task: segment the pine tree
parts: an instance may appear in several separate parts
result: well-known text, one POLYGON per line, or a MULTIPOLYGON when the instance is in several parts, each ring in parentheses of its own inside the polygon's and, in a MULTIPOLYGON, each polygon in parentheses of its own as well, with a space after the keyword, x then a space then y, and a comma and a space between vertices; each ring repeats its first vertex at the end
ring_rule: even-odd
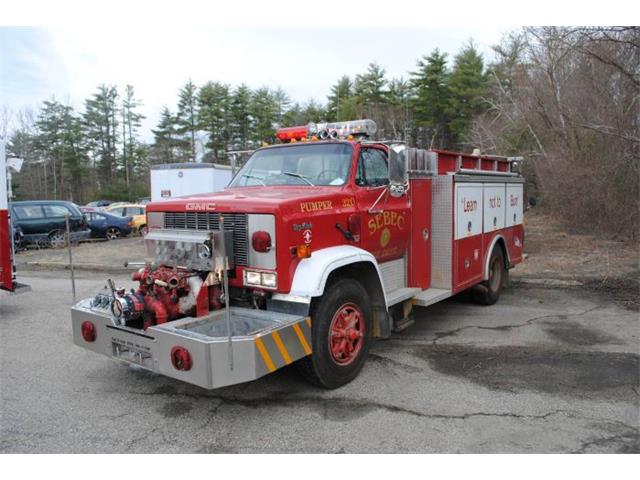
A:
POLYGON ((277 106, 277 111, 275 121, 278 127, 282 126, 283 115, 287 110, 291 102, 289 97, 287 93, 283 89, 279 87, 273 93, 273 100, 277 106))
POLYGON ((369 64, 366 74, 357 74, 354 86, 354 94, 359 98, 362 103, 370 105, 378 105, 384 103, 387 99, 387 92, 384 88, 388 85, 385 76, 387 71, 375 62, 369 64))
POLYGON ((97 161, 99 181, 108 184, 112 179, 115 171, 117 155, 118 132, 117 107, 118 92, 115 86, 108 86, 103 84, 98 87, 98 91, 90 98, 86 100, 83 120, 87 137, 94 157, 97 161))
POLYGON ((170 163, 184 161, 184 142, 179 136, 178 131, 177 120, 166 105, 162 110, 160 115, 160 119, 156 128, 152 130, 154 137, 154 143, 152 147, 151 156, 152 163, 170 163))
POLYGON ((428 57, 424 56, 417 63, 419 70, 411 73, 411 83, 415 94, 412 104, 416 123, 422 134, 422 143, 429 147, 448 148, 450 135, 449 130, 449 104, 450 98, 449 83, 450 75, 447 69, 447 55, 436 49, 428 57))
POLYGON ((143 104, 136 99, 133 86, 127 84, 122 103, 122 122, 123 164, 125 175, 125 184, 129 197, 131 193, 131 183, 134 170, 139 159, 137 153, 138 153, 137 144, 137 130, 141 127, 141 122, 145 117, 135 110, 143 104))
POLYGON ((252 127, 252 121, 250 112, 252 92, 245 84, 241 84, 234 91, 231 97, 230 107, 231 121, 231 143, 233 149, 245 150, 249 147, 249 143, 252 137, 251 131, 252 127))
POLYGON ((482 113, 486 108, 483 98, 487 91, 487 79, 484 69, 484 63, 482 57, 477 51, 473 43, 469 43, 455 58, 453 70, 450 77, 449 84, 450 101, 447 112, 451 119, 450 127, 453 138, 453 142, 458 143, 462 142, 475 115, 482 113))
POLYGON ((384 106, 384 126, 388 136, 394 139, 407 141, 412 125, 412 115, 410 111, 411 95, 411 88, 410 83, 402 77, 389 80, 388 86, 389 90, 387 103, 384 106))
POLYGON ((353 94, 353 85, 351 79, 345 75, 339 79, 337 83, 331 87, 331 93, 328 97, 327 114, 327 120, 332 121, 339 121, 352 118, 346 107, 349 107, 349 100, 353 94))
POLYGON ((199 123, 202 129, 208 133, 208 141, 205 146, 210 149, 215 161, 218 162, 225 160, 225 152, 228 148, 231 133, 230 128, 232 121, 230 113, 230 106, 231 102, 229 86, 218 82, 208 82, 200 88, 198 99, 198 105, 199 109, 198 116, 199 123))
POLYGON ((272 141, 275 133, 275 125, 278 115, 278 105, 271 91, 266 87, 262 87, 254 92, 251 98, 250 110, 252 118, 252 132, 254 141, 258 146, 261 142, 268 141, 272 141))
POLYGON ((190 149, 190 160, 196 162, 196 135, 198 128, 198 105, 197 86, 190 80, 179 90, 179 96, 177 117, 177 121, 181 134, 186 136, 188 140, 190 149))
POLYGON ((86 185, 84 181, 87 176, 88 162, 87 146, 85 142, 82 122, 80 118, 75 115, 71 107, 65 107, 63 112, 64 126, 63 140, 64 150, 63 158, 64 168, 70 178, 69 199, 72 201, 80 202, 85 198, 88 185, 86 185))
POLYGON ((54 199, 69 198, 78 200, 82 198, 84 189, 83 180, 85 176, 87 163, 87 156, 83 136, 81 121, 74 113, 72 107, 53 101, 45 101, 36 122, 37 133, 34 139, 34 145, 39 154, 51 167, 49 171, 52 177, 52 195, 54 199))
POLYGON ((283 125, 288 126, 305 125, 312 122, 315 123, 326 121, 327 117, 327 110, 319 103, 311 99, 302 106, 298 103, 294 103, 292 107, 283 115, 283 125))

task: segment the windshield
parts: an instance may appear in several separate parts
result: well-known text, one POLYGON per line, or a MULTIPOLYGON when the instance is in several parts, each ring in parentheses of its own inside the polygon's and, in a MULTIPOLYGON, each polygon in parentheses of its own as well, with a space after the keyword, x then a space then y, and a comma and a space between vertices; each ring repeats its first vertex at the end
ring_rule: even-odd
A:
POLYGON ((352 146, 348 144, 308 144, 304 145, 270 148, 255 152, 229 185, 231 187, 279 185, 339 186, 344 185, 348 178, 352 155, 352 146))

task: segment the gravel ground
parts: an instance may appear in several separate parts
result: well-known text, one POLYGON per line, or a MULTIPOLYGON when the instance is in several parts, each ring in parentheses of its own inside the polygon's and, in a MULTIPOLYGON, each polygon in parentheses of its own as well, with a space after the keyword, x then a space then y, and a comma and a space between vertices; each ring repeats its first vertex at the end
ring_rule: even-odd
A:
MULTIPOLYGON (((18 296, 0 296, 0 452, 209 452, 529 452, 640 452, 638 316, 603 291, 580 286, 566 287, 518 283, 504 293, 497 306, 477 307, 463 295, 418 311, 416 324, 386 341, 376 341, 361 376, 347 386, 330 392, 310 386, 290 367, 251 383, 209 391, 117 363, 72 345, 69 309, 72 302, 67 272, 26 272, 20 278, 34 290, 18 296)), ((105 273, 78 272, 78 298, 90 296, 104 284, 105 273)), ((117 280, 121 285, 128 277, 118 274, 117 280)))

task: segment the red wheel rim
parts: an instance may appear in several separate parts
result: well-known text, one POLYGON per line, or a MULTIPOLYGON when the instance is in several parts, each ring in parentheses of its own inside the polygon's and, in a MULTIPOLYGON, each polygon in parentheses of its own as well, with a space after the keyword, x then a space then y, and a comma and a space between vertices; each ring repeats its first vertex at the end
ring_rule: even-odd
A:
POLYGON ((338 364, 343 366, 352 363, 357 357, 361 349, 364 342, 365 327, 363 314, 359 307, 352 303, 346 303, 337 310, 332 319, 329 331, 329 350, 334 361, 338 364))

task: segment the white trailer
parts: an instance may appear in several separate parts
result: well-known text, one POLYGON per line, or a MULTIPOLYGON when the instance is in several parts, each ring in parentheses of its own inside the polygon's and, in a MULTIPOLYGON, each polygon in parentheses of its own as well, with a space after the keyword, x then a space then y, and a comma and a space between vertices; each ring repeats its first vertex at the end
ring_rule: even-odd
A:
POLYGON ((232 166, 207 163, 175 163, 155 165, 151 167, 150 175, 151 191, 151 201, 161 201, 166 199, 190 195, 215 192, 224 189, 232 178, 232 166))

